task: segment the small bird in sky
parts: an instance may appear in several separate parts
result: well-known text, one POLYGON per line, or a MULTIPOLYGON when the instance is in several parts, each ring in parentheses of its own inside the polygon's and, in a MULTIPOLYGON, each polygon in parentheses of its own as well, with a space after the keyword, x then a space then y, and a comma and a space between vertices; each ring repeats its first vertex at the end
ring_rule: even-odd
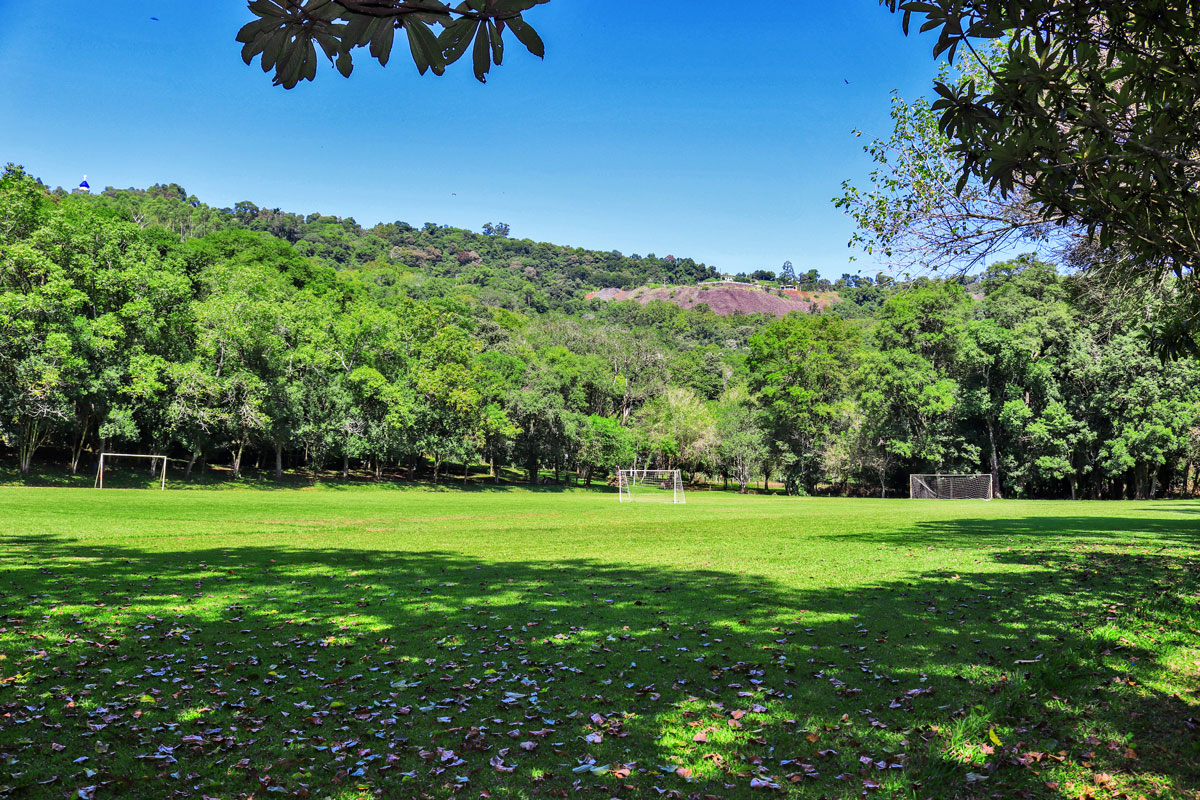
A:
POLYGON ((847 79, 843 79, 845 84, 849 85, 852 83, 847 79))
POLYGON ((159 21, 159 18, 153 16, 149 18, 153 21, 159 21))

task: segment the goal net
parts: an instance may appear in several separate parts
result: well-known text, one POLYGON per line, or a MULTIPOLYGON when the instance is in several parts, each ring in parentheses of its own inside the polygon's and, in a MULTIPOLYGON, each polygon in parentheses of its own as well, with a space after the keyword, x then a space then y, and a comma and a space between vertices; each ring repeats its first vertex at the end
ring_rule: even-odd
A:
POLYGON ((632 470, 620 469, 618 473, 619 502, 641 502, 645 501, 681 504, 686 503, 680 470, 654 470, 650 469, 632 470))
POLYGON ((167 456, 161 455, 129 454, 104 452, 100 454, 94 488, 104 488, 104 476, 107 465, 112 465, 115 460, 128 458, 139 459, 151 459, 150 463, 153 467, 157 467, 160 474, 160 489, 165 491, 167 464, 167 456))
POLYGON ((911 474, 910 479, 910 497, 917 499, 976 499, 989 500, 993 498, 993 476, 989 474, 911 474))

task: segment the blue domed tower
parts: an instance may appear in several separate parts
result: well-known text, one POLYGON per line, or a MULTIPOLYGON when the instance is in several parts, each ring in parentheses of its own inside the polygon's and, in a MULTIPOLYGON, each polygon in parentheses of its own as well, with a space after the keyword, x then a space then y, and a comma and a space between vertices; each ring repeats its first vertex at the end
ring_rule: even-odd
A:
POLYGON ((87 177, 86 173, 83 177, 83 179, 79 185, 74 191, 76 193, 90 194, 90 186, 87 181, 87 177))

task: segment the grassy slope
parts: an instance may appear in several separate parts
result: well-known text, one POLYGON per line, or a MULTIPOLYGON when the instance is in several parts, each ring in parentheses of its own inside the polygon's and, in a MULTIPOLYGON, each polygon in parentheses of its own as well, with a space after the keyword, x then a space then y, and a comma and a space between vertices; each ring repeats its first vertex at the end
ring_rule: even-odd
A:
POLYGON ((753 797, 776 785, 793 796, 983 797, 1200 796, 1200 503, 933 502, 764 498, 698 492, 687 506, 618 505, 614 495, 599 492, 253 491, 136 492, 46 489, 0 489, 0 788, 28 797, 145 797, 369 797, 557 797, 577 790, 596 797, 753 797))

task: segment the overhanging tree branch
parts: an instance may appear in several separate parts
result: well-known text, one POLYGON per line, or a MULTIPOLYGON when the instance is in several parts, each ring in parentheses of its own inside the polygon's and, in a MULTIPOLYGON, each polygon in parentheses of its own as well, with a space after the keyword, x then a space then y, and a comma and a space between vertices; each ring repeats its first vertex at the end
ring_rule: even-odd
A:
POLYGON ((364 46, 379 63, 385 67, 395 46, 396 31, 403 31, 414 63, 421 74, 431 71, 438 76, 470 50, 475 77, 484 83, 492 65, 502 64, 504 34, 508 30, 531 54, 544 57, 544 42, 521 14, 549 0, 465 0, 454 7, 435 0, 253 0, 247 6, 256 18, 241 29, 236 39, 243 44, 242 57, 248 65, 258 58, 264 72, 275 71, 274 83, 291 89, 302 80, 314 80, 318 62, 318 47, 343 76, 349 77, 354 68, 353 51, 364 46))

